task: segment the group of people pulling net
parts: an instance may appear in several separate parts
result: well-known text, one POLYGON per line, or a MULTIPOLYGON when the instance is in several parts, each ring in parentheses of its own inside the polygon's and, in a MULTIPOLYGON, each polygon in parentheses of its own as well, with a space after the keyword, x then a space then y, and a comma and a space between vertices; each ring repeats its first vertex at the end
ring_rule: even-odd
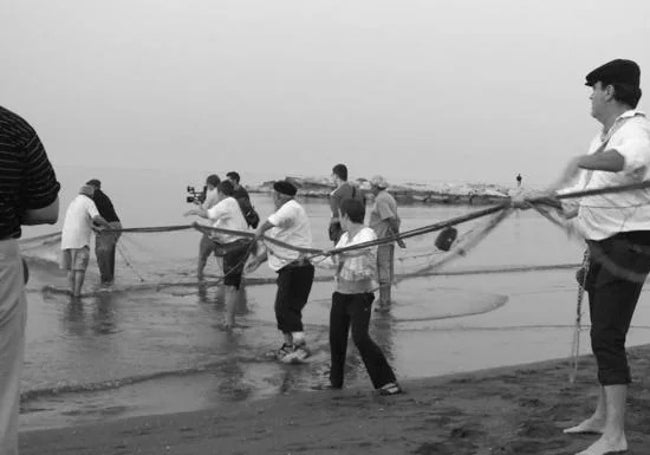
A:
MULTIPOLYGON (((374 200, 368 228, 364 224, 365 205, 353 187, 344 185, 347 176, 336 166, 337 188, 332 199, 338 201, 328 229, 334 248, 313 248, 307 212, 295 198, 297 189, 289 180, 275 181, 273 195, 275 211, 263 222, 233 197, 236 186, 222 182, 217 189, 220 201, 212 207, 200 207, 187 213, 218 221, 213 226, 191 225, 124 229, 97 215, 85 198, 97 191, 97 182, 88 182, 67 213, 60 241, 73 295, 79 296, 88 259, 87 245, 76 242, 90 232, 67 228, 68 214, 87 213, 102 226, 99 238, 110 241, 110 245, 98 245, 109 253, 98 260, 104 283, 110 284, 118 234, 168 232, 197 228, 210 238, 209 249, 223 256, 222 283, 226 286, 226 329, 234 325, 233 299, 239 290, 244 272, 251 273, 265 261, 276 275, 275 317, 284 342, 274 355, 285 363, 303 362, 309 355, 301 314, 308 299, 317 265, 335 269, 335 286, 330 313, 331 389, 343 386, 343 365, 350 330, 375 388, 385 396, 402 392, 382 351, 369 336, 368 327, 375 291, 379 291, 378 309, 389 310, 395 245, 404 246, 404 240, 442 231, 436 245, 447 252, 440 256, 431 253, 427 263, 408 276, 430 273, 472 249, 514 210, 531 208, 587 245, 587 252, 576 276, 579 286, 573 354, 577 356, 584 293, 588 294, 591 344, 597 362, 599 387, 598 401, 594 414, 565 433, 600 433, 600 438, 578 455, 598 455, 627 451, 624 424, 627 391, 631 378, 625 348, 626 336, 650 266, 650 181, 646 181, 650 162, 650 123, 636 107, 641 96, 639 67, 634 61, 619 59, 606 63, 587 74, 585 84, 591 88, 591 114, 603 127, 590 144, 588 152, 571 160, 553 185, 541 194, 526 190, 494 206, 426 226, 400 232, 399 220, 392 215, 395 206, 383 177, 370 179, 374 200), (466 235, 456 238, 455 226, 484 218, 484 222, 466 235), (246 229, 259 222, 254 232, 246 229)), ((15 447, 18 381, 24 343, 25 300, 24 287, 28 277, 17 247, 22 225, 49 224, 57 222, 59 185, 38 138, 29 125, 9 111, 1 109, 3 138, 0 148, 7 183, 0 188, 5 218, 0 219, 3 280, 0 287, 6 297, 0 304, 9 308, 0 324, 7 342, 3 346, 4 369, 12 373, 1 389, 0 397, 9 396, 0 408, 0 421, 6 422, 0 432, 11 436, 0 441, 0 447, 15 447)), ((54 236, 40 239, 44 243, 54 241, 54 236)))

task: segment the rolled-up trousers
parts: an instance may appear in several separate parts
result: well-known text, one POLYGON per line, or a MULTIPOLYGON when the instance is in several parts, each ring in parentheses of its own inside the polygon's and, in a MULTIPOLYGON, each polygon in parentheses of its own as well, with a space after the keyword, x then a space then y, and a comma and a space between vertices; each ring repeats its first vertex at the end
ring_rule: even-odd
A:
POLYGON ((585 285, 589 298, 591 325, 590 331, 592 350, 596 358, 598 367, 598 379, 601 385, 617 385, 631 383, 631 377, 625 347, 626 338, 640 293, 650 268, 650 247, 637 243, 639 239, 646 239, 645 230, 626 233, 622 233, 600 241, 589 241, 590 263, 585 285))
POLYGON ((277 329, 284 333, 303 332, 302 310, 307 303, 313 282, 315 270, 313 265, 309 264, 299 265, 295 265, 292 263, 279 270, 276 282, 277 286, 277 292, 274 307, 277 323, 277 329))

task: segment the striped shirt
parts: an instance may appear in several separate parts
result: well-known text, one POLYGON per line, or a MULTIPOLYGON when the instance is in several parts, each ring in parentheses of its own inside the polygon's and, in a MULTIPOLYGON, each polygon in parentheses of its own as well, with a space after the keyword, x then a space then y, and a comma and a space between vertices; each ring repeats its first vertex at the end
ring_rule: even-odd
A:
POLYGON ((60 185, 58 181, 41 142, 33 128, 22 118, 10 111, 0 106, 0 239, 19 238, 21 234, 21 219, 26 211, 43 208, 54 202, 60 189, 60 185))
MULTIPOLYGON (((376 246, 369 247, 351 251, 332 257, 328 257, 321 261, 314 264, 318 266, 326 268, 336 268, 336 273, 335 277, 336 285, 336 291, 343 294, 354 294, 372 292, 376 287, 376 246)), ((341 248, 376 240, 377 237, 373 229, 364 226, 350 239, 348 232, 344 232, 337 244, 335 248, 341 248)))

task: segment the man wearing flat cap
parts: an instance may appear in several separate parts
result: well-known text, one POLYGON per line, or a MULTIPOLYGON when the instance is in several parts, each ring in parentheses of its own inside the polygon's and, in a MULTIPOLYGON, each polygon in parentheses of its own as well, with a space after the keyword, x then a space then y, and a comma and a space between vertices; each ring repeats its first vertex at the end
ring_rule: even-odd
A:
POLYGON ((93 200, 94 188, 89 185, 85 185, 80 188, 79 193, 71 202, 67 208, 62 229, 61 240, 62 259, 61 268, 68 271, 68 278, 73 298, 80 296, 89 260, 90 242, 94 223, 106 228, 110 227, 109 223, 100 215, 93 200))
MULTIPOLYGON (((579 424, 564 431, 569 434, 596 433, 602 436, 580 455, 600 455, 627 450, 624 423, 626 396, 631 377, 625 350, 625 340, 639 296, 650 268, 650 193, 648 188, 630 191, 585 197, 579 201, 576 222, 579 231, 585 237, 589 253, 589 264, 584 285, 589 297, 591 325, 591 345, 598 365, 599 397, 595 413, 579 424)), ((588 153, 572 159, 558 180, 550 189, 550 196, 578 180, 571 190, 586 190, 638 183, 648 179, 648 167, 650 163, 650 123, 644 114, 636 108, 641 95, 639 66, 631 60, 616 59, 599 67, 586 75, 586 85, 591 87, 591 114, 603 127, 590 144, 588 153)))
MULTIPOLYGON (((278 274, 276 299, 274 306, 278 329, 283 333, 284 343, 275 354, 276 358, 284 363, 300 363, 310 355, 306 343, 302 318, 302 310, 306 304, 311 290, 314 276, 314 266, 296 250, 285 248, 269 243, 264 253, 251 259, 246 271, 253 271, 263 262, 268 259, 269 267, 278 274)), ((272 238, 297 247, 312 248, 312 238, 309 220, 304 209, 294 198, 297 192, 296 186, 287 180, 274 182, 273 198, 276 211, 256 229, 256 239, 260 240, 265 233, 272 238)))
MULTIPOLYGON (((401 221, 397 211, 397 203, 391 194, 387 192, 388 183, 384 177, 377 175, 370 178, 371 191, 374 196, 374 202, 370 211, 368 226, 373 229, 378 239, 394 237, 399 231, 401 221)), ((394 242, 380 244, 377 249, 377 277, 379 285, 379 301, 375 311, 382 312, 390 311, 391 299, 391 290, 394 272, 394 242)), ((400 246, 404 245, 400 241, 400 246)))

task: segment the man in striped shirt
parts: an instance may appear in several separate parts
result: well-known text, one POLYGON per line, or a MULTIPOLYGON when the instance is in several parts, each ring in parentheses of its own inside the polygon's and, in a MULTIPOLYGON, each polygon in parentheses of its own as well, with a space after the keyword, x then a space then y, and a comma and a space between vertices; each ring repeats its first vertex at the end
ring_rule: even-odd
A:
POLYGON ((0 106, 0 391, 0 453, 4 455, 14 455, 18 454, 17 437, 20 378, 24 356, 26 312, 25 281, 25 264, 21 259, 17 240, 21 235, 21 225, 55 224, 58 219, 58 194, 60 186, 42 145, 35 131, 24 119, 0 106))

